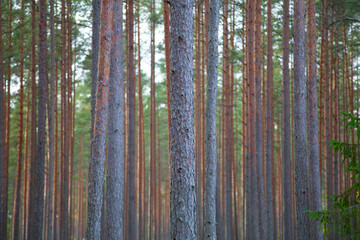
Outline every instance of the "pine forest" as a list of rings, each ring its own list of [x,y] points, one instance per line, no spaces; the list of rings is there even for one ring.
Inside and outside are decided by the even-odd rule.
[[[84,0],[0,0],[0,240],[203,240],[315,240],[360,239],[360,0]]]

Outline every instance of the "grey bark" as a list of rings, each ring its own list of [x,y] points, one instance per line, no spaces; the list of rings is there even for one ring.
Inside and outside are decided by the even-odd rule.
[[[112,33],[113,43],[111,50],[109,85],[110,90],[109,101],[108,138],[107,143],[107,166],[106,195],[106,204],[107,226],[108,239],[113,239],[115,240],[123,238],[123,190],[124,186],[123,159],[124,138],[123,93],[123,65],[122,14],[122,0],[114,0],[113,5]]]
[[[256,132],[256,163],[257,166],[256,169],[257,189],[258,193],[258,209],[259,217],[258,221],[259,227],[259,235],[260,239],[264,239],[266,235],[266,215],[265,206],[264,185],[263,162],[263,149],[262,140],[263,136],[262,115],[262,92],[261,65],[261,6],[262,0],[257,0],[255,10],[256,11],[255,18],[255,69],[256,107],[256,120],[255,124]]]
[[[307,55],[308,57],[308,88],[307,104],[308,108],[307,121],[307,133],[308,155],[309,187],[309,210],[314,212],[322,210],[321,203],[321,189],[319,159],[318,123],[317,94],[317,74],[316,51],[316,28],[315,5],[315,0],[307,0],[308,8],[308,21],[307,25],[308,41]],[[319,240],[323,239],[322,229],[318,227],[318,222],[312,222],[310,230],[310,238]]]
[[[171,239],[175,240],[196,239],[196,211],[195,174],[194,135],[193,82],[193,66],[192,62],[193,58],[193,0],[171,1],[171,34],[170,38],[171,44],[171,57],[170,107],[171,111],[170,133],[171,145],[170,144],[171,158],[171,177],[170,208],[171,230]]]
[[[291,156],[290,123],[290,82],[289,59],[289,51],[290,49],[289,44],[290,40],[289,39],[290,35],[289,34],[290,28],[289,21],[290,17],[289,12],[289,0],[284,0],[283,5],[283,72],[283,105],[282,109],[283,113],[282,120],[282,180],[283,216],[283,221],[286,223],[283,228],[284,232],[284,239],[288,239],[291,240],[293,235],[293,228],[294,224],[292,220],[291,197]]]
[[[296,213],[296,233],[297,239],[301,240],[310,238],[309,230],[310,228],[310,220],[308,214],[304,212],[309,209],[308,194],[308,181],[307,160],[306,137],[306,90],[305,67],[305,0],[295,0],[294,5],[294,127],[295,169],[295,191]]]
[[[92,60],[91,65],[92,63],[91,70],[91,119],[90,138],[91,144],[92,146],[93,138],[94,125],[95,113],[96,96],[97,82],[97,74],[98,66],[99,44],[99,37],[100,19],[101,1],[99,0],[92,0],[92,17],[93,15],[92,24]],[[90,151],[90,159],[92,159],[92,151]]]
[[[207,91],[206,114],[206,151],[205,180],[204,203],[204,235],[205,239],[216,239],[216,192],[217,170],[217,159],[216,136],[216,111],[217,89],[218,65],[218,39],[219,17],[219,0],[210,0],[210,14],[208,36],[209,41],[208,46],[208,58]]]
[[[39,3],[39,56],[38,60],[39,68],[38,97],[38,137],[35,167],[35,181],[30,182],[30,198],[30,199],[35,201],[29,204],[33,210],[34,215],[32,215],[31,224],[32,226],[29,230],[29,239],[42,239],[43,225],[44,194],[45,154],[46,132],[45,134],[46,118],[46,93],[47,77],[46,58],[47,54],[46,33],[46,0],[41,0]],[[32,193],[35,197],[31,197]]]
[[[50,67],[50,89],[49,110],[48,115],[49,137],[49,174],[48,183],[49,185],[47,202],[48,206],[48,212],[46,222],[47,220],[47,239],[49,240],[53,239],[53,205],[53,195],[54,163],[55,156],[54,147],[54,113],[55,105],[54,107],[55,101],[55,41],[54,18],[54,0],[50,0],[50,62],[51,60]]]
[[[274,214],[275,210],[273,206],[274,202],[273,195],[273,157],[273,144],[274,140],[273,138],[274,134],[273,123],[273,105],[272,107],[273,91],[272,87],[273,85],[273,63],[272,56],[273,58],[272,39],[272,1],[268,0],[267,13],[267,86],[266,101],[267,105],[266,110],[266,123],[267,121],[266,130],[266,220],[267,230],[266,239],[275,239],[276,237],[274,223]]]
[[[90,162],[89,171],[88,200],[88,218],[86,235],[87,239],[100,239],[102,207],[103,197],[103,191],[104,173],[106,128],[108,117],[108,89],[110,66],[110,54],[112,43],[111,35],[112,5],[112,0],[103,0],[101,8],[100,35],[99,58],[97,83],[96,102],[94,125],[94,135],[92,147],[92,158]]]

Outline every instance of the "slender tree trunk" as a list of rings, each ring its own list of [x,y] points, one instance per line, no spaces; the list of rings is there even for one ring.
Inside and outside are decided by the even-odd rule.
[[[49,183],[49,187],[48,191],[49,195],[47,199],[48,203],[48,218],[46,219],[47,223],[47,240],[53,240],[54,211],[53,201],[54,195],[53,196],[54,180],[54,164],[55,158],[54,137],[54,133],[55,101],[55,40],[54,17],[54,0],[51,0],[50,3],[50,62],[51,60],[50,67],[50,92],[48,120],[49,130],[49,177],[48,181]]]
[[[128,0],[127,20],[128,28],[127,37],[128,41],[127,58],[127,87],[128,93],[127,97],[128,99],[127,103],[128,119],[128,129],[127,136],[128,140],[127,144],[128,180],[128,235],[128,239],[136,239],[136,228],[137,230],[136,221],[135,196],[135,81],[134,58],[134,29],[133,22],[134,24],[133,0]]]
[[[31,145],[30,172],[29,195],[29,206],[34,206],[34,199],[35,195],[31,193],[30,189],[31,187],[31,183],[35,183],[36,177],[35,179],[36,170],[35,172],[36,158],[36,128],[37,124],[36,119],[36,81],[35,77],[36,71],[36,57],[35,53],[36,49],[36,31],[35,27],[36,21],[35,17],[36,15],[35,1],[32,0],[31,5],[32,9],[31,10],[31,22],[32,38],[31,43],[32,47],[31,54],[31,109]],[[34,213],[34,207],[29,207],[28,211],[27,234],[27,238],[30,239],[30,235],[31,229],[33,225]]]
[[[169,4],[163,0],[163,9],[164,25],[165,51],[166,73],[166,86],[167,102],[167,106],[168,138],[168,155],[167,164],[165,164],[165,168],[164,172],[165,176],[165,197],[164,218],[164,238],[166,239],[170,238],[169,220],[170,210],[170,162],[171,158],[170,149],[170,145],[171,141],[170,136],[170,66],[170,11]]]
[[[274,119],[273,114],[273,63],[272,56],[273,58],[272,39],[272,0],[268,0],[267,13],[267,74],[266,105],[267,103],[266,110],[266,164],[266,218],[267,231],[266,238],[269,239],[276,239],[276,230],[274,224],[274,213],[276,210],[274,207],[273,202],[277,200],[273,196],[273,168],[274,168],[273,164],[274,132],[273,123]]]
[[[97,81],[98,62],[99,46],[99,37],[100,23],[100,19],[101,1],[99,0],[92,0],[92,51],[91,74],[91,119],[90,138],[91,147],[92,145],[94,132],[95,110],[96,99]],[[93,151],[90,151],[90,159],[92,159],[91,155]]]
[[[196,238],[196,200],[194,154],[194,127],[193,104],[193,86],[192,82],[193,72],[192,60],[193,56],[193,16],[192,12],[193,0],[186,0],[184,1],[175,1],[171,2],[171,52],[171,64],[170,101],[171,119],[170,128],[171,150],[171,210],[170,214],[171,222],[171,239],[192,239]]]
[[[157,180],[156,173],[156,114],[155,91],[155,22],[152,18],[150,25],[151,38],[150,41],[151,62],[150,91],[150,186],[150,227],[150,238],[157,239],[157,220],[156,215],[157,211],[156,198],[157,193],[156,188],[157,190],[156,178]],[[151,0],[150,5],[150,14],[155,14],[155,0]]]
[[[315,6],[315,0],[307,0],[308,10],[308,20],[307,24],[308,42],[308,49],[307,53],[308,57],[308,73],[307,104],[308,108],[307,131],[307,141],[309,153],[308,152],[309,190],[309,207],[310,211],[319,211],[322,209],[321,204],[321,184],[320,180],[319,157],[318,127],[317,90],[317,74],[316,51],[316,29]],[[312,223],[310,226],[310,239],[323,239],[323,235],[322,231],[317,224]]]
[[[216,232],[217,228],[216,219],[216,214],[217,210],[216,205],[216,198],[217,164],[216,128],[216,112],[217,90],[218,60],[219,53],[218,52],[218,40],[219,18],[219,0],[210,0],[209,32],[208,33],[209,44],[207,49],[209,58],[208,57],[207,80],[207,91],[206,114],[206,148],[205,181],[204,204],[204,239],[216,239]]]
[[[5,115],[4,114],[4,94],[3,73],[3,64],[0,64],[0,114],[1,112],[0,121],[0,140],[1,146],[4,146],[4,132],[5,128],[4,125],[5,124],[4,119]],[[2,183],[4,166],[3,161],[4,163],[4,148],[0,146],[0,162],[2,163],[0,167],[0,187],[1,191],[0,198],[1,203],[0,216],[0,238],[5,239],[6,239],[6,231],[4,228],[4,219],[2,218],[3,206],[4,206],[2,202],[2,195],[4,192],[2,191],[3,187],[3,183]],[[2,25],[2,7],[0,3],[0,62],[3,63],[3,54]]]
[[[284,222],[287,222],[284,226],[284,239],[292,239],[294,228],[293,218],[292,214],[291,193],[291,152],[290,125],[290,82],[289,59],[290,30],[289,21],[290,17],[289,12],[289,0],[284,0],[283,9],[283,104],[282,135],[283,133],[282,140],[282,185],[284,213],[283,214]],[[283,226],[280,223],[279,221],[279,226]]]
[[[118,0],[113,0],[112,13],[112,41],[110,66],[109,87],[109,114],[108,124],[107,157],[106,205],[107,225],[108,239],[123,239],[123,190],[123,135],[124,130],[123,119],[123,59],[122,24],[122,1]]]
[[[140,14],[137,19],[138,23],[137,25],[138,29],[138,127],[139,125],[138,132],[138,143],[139,155],[138,155],[140,163],[139,164],[139,172],[140,176],[139,183],[140,187],[139,202],[139,239],[145,239],[146,234],[145,233],[145,224],[146,226],[145,217],[146,213],[145,208],[145,182],[146,178],[145,173],[145,159],[144,124],[143,100],[142,93],[142,80],[141,71],[140,36]],[[137,11],[140,12],[140,4],[138,1],[137,6]]]
[[[24,14],[22,11],[20,19],[21,34],[20,47],[20,90],[19,96],[20,94],[19,105],[19,126],[18,155],[17,170],[15,190],[15,196],[13,209],[12,230],[12,239],[16,240],[20,238],[20,232],[21,234],[20,225],[20,219],[21,187],[22,169],[23,153],[23,113],[24,91],[23,87],[24,69]],[[21,10],[24,11],[24,0],[21,0]]]
[[[259,225],[259,231],[260,239],[264,239],[266,235],[266,217],[264,188],[263,157],[263,151],[262,140],[263,136],[262,115],[261,86],[261,22],[261,6],[262,2],[261,0],[257,0],[255,8],[255,92],[256,114],[255,112],[256,118],[255,124],[256,132],[255,146],[256,152],[256,171],[257,185],[258,197]]]
[[[8,19],[8,53],[11,57],[8,57],[7,76],[7,86],[5,86],[5,90],[7,87],[7,93],[5,98],[4,107],[5,105],[4,114],[5,123],[4,130],[4,142],[3,149],[4,153],[3,158],[1,163],[2,165],[2,176],[1,180],[0,206],[0,237],[7,238],[8,199],[8,184],[9,178],[8,180],[9,162],[9,150],[10,142],[9,144],[10,136],[10,117],[11,113],[10,100],[11,94],[10,90],[11,78],[11,68],[12,40],[12,0],[9,0]],[[2,65],[6,63],[1,62]]]
[[[94,136],[92,148],[92,157],[89,168],[89,182],[88,205],[87,239],[100,239],[101,215],[104,173],[106,129],[106,125],[108,118],[108,97],[109,91],[108,87],[110,68],[110,54],[112,43],[111,33],[112,19],[112,0],[104,0],[102,3],[101,10],[99,56],[97,86],[96,103],[94,127]]]
[[[296,225],[296,235],[298,239],[309,239],[310,220],[309,217],[305,211],[309,209],[308,194],[309,196],[308,187],[307,152],[306,145],[306,90],[305,67],[305,0],[296,0],[294,7],[294,42],[295,46],[294,51],[294,95],[295,99],[294,104],[294,125],[295,143],[294,141],[295,149],[295,189],[296,211],[297,220]]]

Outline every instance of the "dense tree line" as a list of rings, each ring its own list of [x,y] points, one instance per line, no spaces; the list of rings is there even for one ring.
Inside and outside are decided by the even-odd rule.
[[[324,239],[324,232],[332,240],[343,236],[358,238],[359,220],[356,215],[346,215],[346,223],[339,221],[337,231],[324,228],[328,224],[320,216],[339,209],[339,201],[358,205],[357,195],[345,193],[357,190],[356,159],[359,148],[356,120],[359,116],[359,42],[360,4],[355,0],[255,0],[173,0],[169,1],[69,0],[4,0],[0,6],[0,137],[0,239],[291,239]],[[335,148],[342,143],[352,146],[352,154],[344,155],[349,148]],[[347,121],[342,121],[341,112],[348,112]],[[347,197],[327,198],[328,194]],[[352,230],[344,230],[343,225],[351,226]]]

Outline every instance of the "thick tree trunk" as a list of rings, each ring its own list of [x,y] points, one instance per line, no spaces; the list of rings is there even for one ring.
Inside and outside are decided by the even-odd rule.
[[[308,46],[307,50],[308,60],[308,66],[307,103],[308,110],[307,113],[307,132],[308,156],[309,186],[309,209],[314,212],[322,210],[321,203],[321,185],[320,180],[319,157],[318,127],[317,90],[317,74],[316,51],[316,29],[315,6],[315,0],[307,0],[308,12],[307,32],[308,34]],[[318,224],[311,223],[310,228],[310,239],[323,239],[322,229],[318,228]]]
[[[171,217],[171,239],[195,239],[197,235],[196,232],[196,194],[194,160],[195,162],[194,149],[194,126],[193,103],[193,86],[192,82],[193,72],[193,67],[192,63],[193,55],[193,15],[192,10],[193,4],[193,0],[187,0],[183,1],[171,1],[171,67],[170,98],[171,120],[170,127],[171,149]]]
[[[282,98],[283,103],[282,131],[282,187],[283,209],[284,207],[283,217],[285,224],[283,229],[284,231],[283,237],[286,239],[292,239],[294,228],[293,217],[292,213],[291,194],[291,152],[290,119],[290,82],[289,59],[290,41],[289,39],[290,35],[289,31],[290,31],[289,21],[290,17],[289,12],[289,0],[284,0],[283,9],[283,42],[282,40],[283,48],[283,96]],[[279,226],[283,226],[280,223],[279,221]]]
[[[204,239],[216,239],[216,230],[217,226],[216,221],[216,194],[217,168],[217,157],[216,134],[216,112],[217,90],[218,62],[218,40],[219,18],[219,0],[210,0],[210,19],[208,37],[209,41],[208,50],[207,48],[209,59],[208,57],[207,88],[206,117],[206,154],[205,177],[204,208]]]
[[[87,239],[100,239],[101,217],[101,212],[103,197],[104,166],[105,158],[106,125],[108,118],[108,99],[109,91],[108,87],[110,68],[110,54],[112,43],[111,33],[112,19],[112,0],[104,0],[101,7],[100,36],[98,73],[97,84],[96,105],[94,127],[94,136],[92,148],[92,157],[89,168],[89,181],[88,204],[88,208]]]
[[[296,211],[296,215],[297,219],[296,224],[296,235],[298,239],[310,239],[309,228],[310,230],[310,220],[308,215],[305,211],[309,209],[309,205],[308,198],[309,194],[308,189],[308,175],[307,160],[306,137],[306,90],[305,67],[305,0],[296,0],[294,7],[294,42],[295,46],[294,51],[294,98],[295,96],[294,105],[294,130],[295,140],[294,144],[295,150],[295,189]]]
[[[106,193],[106,207],[107,227],[108,239],[123,239],[123,190],[124,186],[123,177],[123,134],[124,130],[123,119],[123,61],[122,20],[122,1],[118,0],[113,0],[112,13],[112,41],[110,66],[109,87],[109,114],[108,124],[107,157],[107,170]]]

